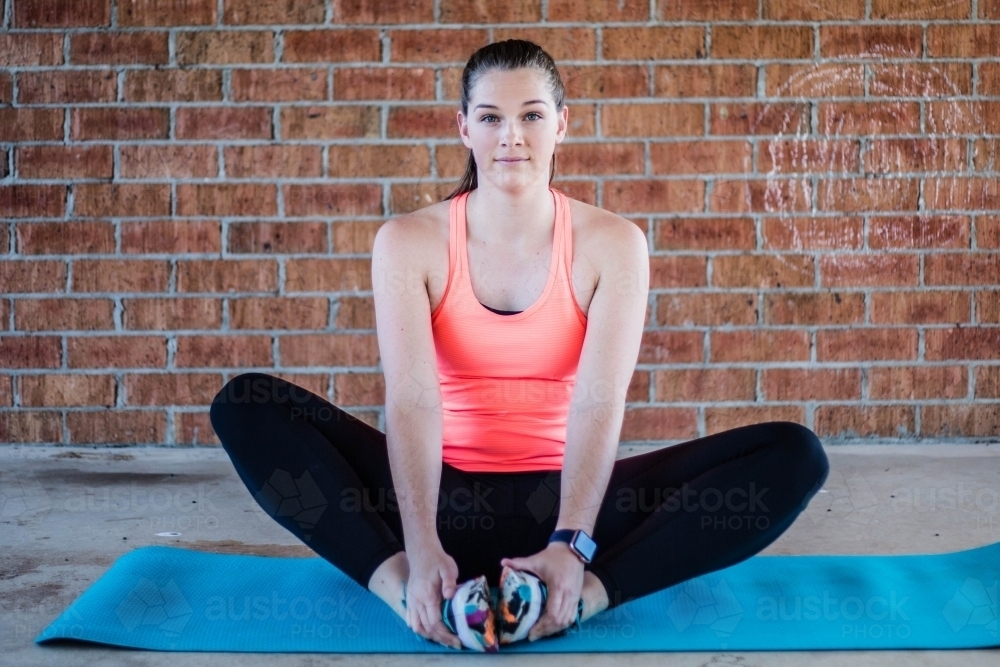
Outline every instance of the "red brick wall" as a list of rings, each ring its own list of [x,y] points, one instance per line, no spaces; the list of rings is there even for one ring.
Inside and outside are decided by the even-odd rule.
[[[217,444],[206,413],[211,398],[227,379],[250,368],[285,376],[382,428],[383,389],[371,295],[369,249],[383,220],[440,199],[452,190],[466,159],[454,123],[461,69],[476,47],[518,36],[539,42],[557,59],[568,91],[572,128],[558,151],[557,185],[571,196],[629,217],[648,234],[652,280],[644,341],[628,397],[623,441],[680,441],[767,419],[805,423],[827,442],[869,437],[913,439],[962,438],[997,441],[1000,430],[1000,8],[998,0],[659,0],[510,2],[330,0],[5,0],[0,54],[0,442]]]

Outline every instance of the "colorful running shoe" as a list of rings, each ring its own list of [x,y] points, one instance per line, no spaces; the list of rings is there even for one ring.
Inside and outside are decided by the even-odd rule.
[[[443,622],[449,630],[455,634],[466,648],[480,652],[498,652],[495,618],[490,591],[485,574],[460,585],[452,598],[443,600],[441,613]]]
[[[500,644],[509,644],[527,638],[530,630],[544,612],[547,599],[547,585],[535,573],[525,570],[516,570],[504,565],[499,582],[496,618],[498,627],[497,632]],[[582,597],[578,602],[576,616],[571,626],[579,628],[584,605]],[[545,637],[559,637],[568,633],[568,627]]]

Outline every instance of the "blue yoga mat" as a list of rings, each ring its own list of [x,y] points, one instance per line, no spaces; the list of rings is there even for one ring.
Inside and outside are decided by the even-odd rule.
[[[997,612],[1000,547],[999,542],[984,547],[936,555],[839,555],[755,556],[731,567],[699,577],[599,613],[565,636],[502,646],[500,651],[549,653],[594,652],[825,649],[927,649],[999,647]],[[126,647],[172,651],[385,653],[442,653],[457,652],[416,635],[386,604],[324,559],[215,554],[172,547],[146,546],[124,555],[34,640],[40,644],[59,639],[72,639]]]

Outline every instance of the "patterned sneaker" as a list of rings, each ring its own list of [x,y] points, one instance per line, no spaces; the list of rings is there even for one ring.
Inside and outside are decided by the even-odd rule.
[[[484,574],[460,585],[451,599],[443,599],[441,613],[443,622],[450,631],[454,633],[465,647],[480,652],[498,652],[495,621],[490,589]]]
[[[525,570],[516,570],[505,566],[502,571],[498,591],[497,612],[496,616],[498,628],[499,644],[508,644],[527,638],[530,630],[544,612],[547,599],[547,585],[535,573]],[[572,627],[579,628],[584,605],[582,597],[578,603],[576,616]],[[559,637],[568,633],[568,627],[558,632],[545,637]]]

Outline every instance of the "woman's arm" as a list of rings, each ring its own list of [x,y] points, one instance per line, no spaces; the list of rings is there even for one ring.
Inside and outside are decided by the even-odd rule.
[[[626,395],[638,357],[645,320],[649,283],[649,266],[647,242],[642,230],[629,221],[614,215],[615,220],[600,232],[608,235],[599,246],[604,249],[595,259],[599,272],[598,283],[588,311],[587,327],[570,407],[562,472],[560,510],[556,529],[581,529],[592,535],[615,460],[623,420]]]
[[[442,465],[442,430],[441,397],[430,317],[429,297],[426,286],[427,272],[418,259],[429,254],[421,245],[420,221],[409,215],[386,222],[377,232],[372,250],[372,276],[378,343],[385,380],[385,408],[387,445],[393,482],[400,510],[406,546],[440,545],[436,525],[437,505]]]

